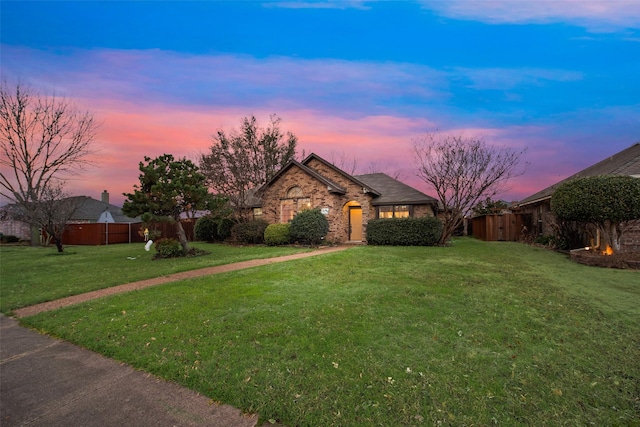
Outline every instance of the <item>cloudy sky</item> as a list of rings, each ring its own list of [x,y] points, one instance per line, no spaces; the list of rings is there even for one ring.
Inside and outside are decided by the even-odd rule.
[[[360,173],[376,170],[395,174],[428,194],[434,193],[416,177],[411,151],[412,141],[430,132],[482,137],[488,144],[526,149],[527,171],[500,197],[516,201],[640,141],[640,0],[545,0],[281,1],[1,1],[0,67],[3,80],[25,82],[44,93],[63,96],[94,115],[100,123],[98,166],[66,182],[71,192],[98,198],[105,188],[111,193],[111,201],[121,205],[123,192],[131,192],[137,182],[139,161],[166,153],[194,159],[209,148],[215,131],[237,129],[243,116],[255,115],[264,126],[272,113],[282,118],[282,128],[299,136],[299,151],[314,152],[328,160],[355,159]]]

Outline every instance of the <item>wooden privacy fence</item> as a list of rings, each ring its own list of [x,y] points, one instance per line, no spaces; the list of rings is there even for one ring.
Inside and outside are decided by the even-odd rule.
[[[508,213],[502,214],[490,214],[472,218],[472,235],[479,239],[487,241],[517,241],[521,239],[527,231],[530,226],[526,223],[530,221],[526,214]]]
[[[68,245],[106,245],[120,243],[137,243],[144,242],[142,227],[142,223],[86,223],[82,224],[68,224],[63,234],[62,239],[63,244]],[[174,224],[164,223],[158,223],[153,228],[160,232],[160,237],[169,238],[177,238]],[[193,241],[194,220],[183,220],[182,224],[188,240]]]

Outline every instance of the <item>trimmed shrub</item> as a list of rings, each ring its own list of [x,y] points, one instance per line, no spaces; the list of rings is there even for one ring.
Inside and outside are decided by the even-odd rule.
[[[196,222],[194,230],[196,240],[210,242],[214,242],[220,240],[218,233],[218,228],[220,220],[214,218],[210,216],[206,216],[198,219]]]
[[[265,230],[269,224],[264,220],[258,219],[235,224],[232,229],[232,235],[235,241],[239,243],[254,244],[260,244],[264,243],[264,238]]]
[[[181,257],[186,256],[180,244],[176,239],[168,238],[164,238],[155,242],[154,247],[155,245],[156,253],[155,258],[170,258]]]
[[[270,246],[286,245],[290,243],[290,223],[279,223],[277,224],[269,224],[265,230],[264,237],[265,243]]]
[[[218,236],[221,241],[226,240],[231,237],[232,233],[232,229],[236,222],[229,218],[225,218],[219,221],[218,228]]]
[[[329,227],[326,217],[321,213],[320,209],[310,209],[298,213],[293,219],[290,224],[290,234],[292,241],[297,241],[303,243],[307,243],[311,245],[316,245],[320,243],[328,233]]]
[[[367,243],[374,245],[413,246],[432,246],[438,243],[442,230],[442,224],[440,220],[434,217],[422,217],[418,218],[408,218],[376,219],[370,220],[367,225]]]
[[[0,239],[1,243],[18,243],[20,240],[21,239],[16,236],[12,235],[1,235]]]

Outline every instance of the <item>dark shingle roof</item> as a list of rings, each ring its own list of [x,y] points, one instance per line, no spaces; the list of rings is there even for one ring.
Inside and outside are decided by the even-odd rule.
[[[374,189],[381,195],[373,199],[373,205],[377,205],[420,204],[430,204],[437,205],[437,200],[432,197],[425,194],[408,185],[401,182],[383,173],[373,173],[375,174],[357,175],[354,177],[366,185]]]
[[[87,196],[75,196],[68,199],[72,202],[78,203],[78,207],[71,220],[74,221],[86,221],[97,222],[104,211],[108,211],[111,215],[116,223],[133,223],[140,222],[140,218],[131,218],[123,214],[121,207],[93,199]]]
[[[593,176],[606,175],[624,175],[640,177],[640,141],[630,147],[611,156],[581,171],[520,201],[519,204],[521,206],[537,202],[551,197],[556,188],[563,183],[573,179]]]

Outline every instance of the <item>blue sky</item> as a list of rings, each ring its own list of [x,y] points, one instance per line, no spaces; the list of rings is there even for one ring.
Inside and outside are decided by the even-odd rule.
[[[282,118],[282,127],[299,136],[299,148],[337,162],[338,158],[357,159],[358,172],[387,171],[431,195],[431,190],[417,179],[411,153],[412,140],[433,131],[483,137],[488,143],[517,149],[526,148],[527,171],[501,197],[508,200],[519,200],[640,140],[640,1],[523,1],[422,1],[105,1],[1,1],[1,78],[25,82],[41,91],[67,97],[101,121],[99,164],[80,179],[68,179],[69,190],[96,197],[106,188],[118,204],[137,181],[137,164],[145,157],[166,153],[193,158],[206,151],[216,130],[237,128],[242,117],[253,114],[265,125],[273,112]]]

